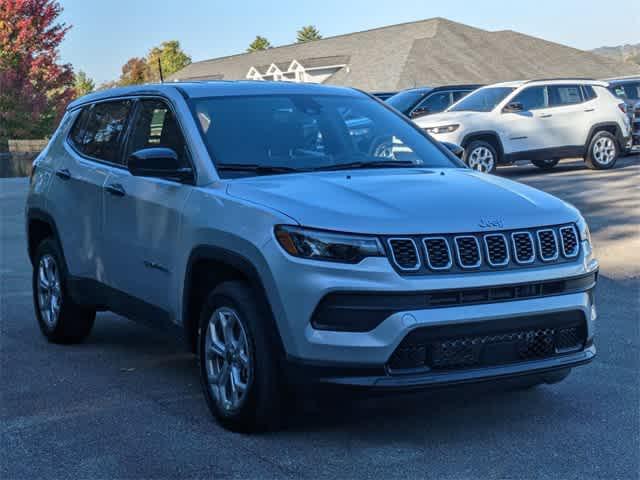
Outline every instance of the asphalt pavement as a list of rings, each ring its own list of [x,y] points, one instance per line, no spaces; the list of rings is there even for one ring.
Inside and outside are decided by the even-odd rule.
[[[329,407],[305,409],[294,417],[286,431],[252,436],[230,433],[220,428],[210,416],[201,393],[193,355],[186,353],[181,342],[110,313],[99,314],[93,333],[83,345],[69,346],[48,345],[38,330],[32,306],[29,263],[26,253],[23,213],[27,179],[0,179],[0,479],[71,478],[403,478],[473,479],[498,478],[575,478],[640,479],[640,156],[622,158],[613,171],[599,172],[586,169],[581,162],[564,162],[548,173],[527,165],[499,169],[499,174],[555,194],[580,208],[592,227],[596,251],[602,263],[597,294],[598,307],[597,358],[593,363],[575,370],[565,382],[524,392],[459,389],[388,398],[334,399]]]

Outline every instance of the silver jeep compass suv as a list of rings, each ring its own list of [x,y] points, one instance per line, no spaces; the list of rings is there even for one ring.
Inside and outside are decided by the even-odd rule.
[[[35,311],[42,331],[51,342],[76,343],[89,335],[97,311],[108,310],[155,326],[177,328],[198,356],[203,390],[210,409],[224,426],[237,430],[275,429],[284,415],[283,395],[306,382],[384,390],[398,390],[517,377],[529,385],[562,380],[572,368],[594,358],[593,334],[596,317],[593,295],[598,270],[585,221],[575,208],[549,195],[523,185],[473,171],[401,115],[366,94],[351,89],[314,85],[244,81],[148,85],[101,92],[73,101],[45,151],[36,160],[26,207],[29,256],[32,262]]]

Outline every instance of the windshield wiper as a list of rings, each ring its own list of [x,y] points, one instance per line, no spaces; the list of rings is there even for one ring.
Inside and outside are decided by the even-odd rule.
[[[254,172],[259,174],[282,173],[288,173],[304,171],[304,170],[286,166],[265,165],[251,164],[229,163],[220,163],[215,165],[218,171],[241,171]]]
[[[411,161],[385,160],[377,160],[373,161],[358,161],[321,167],[315,169],[313,170],[320,171],[343,170],[352,169],[381,168],[410,167],[418,166],[417,164]]]

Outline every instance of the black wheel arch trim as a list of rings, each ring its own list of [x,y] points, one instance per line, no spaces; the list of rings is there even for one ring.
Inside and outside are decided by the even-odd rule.
[[[185,331],[185,338],[189,341],[192,329],[197,328],[198,318],[190,318],[189,311],[189,301],[193,287],[192,283],[193,267],[198,261],[207,260],[222,263],[238,271],[246,277],[250,287],[260,295],[264,300],[268,313],[266,321],[271,322],[271,330],[275,333],[274,338],[277,344],[281,358],[284,358],[285,349],[281,334],[277,323],[274,310],[261,277],[255,265],[243,255],[222,247],[207,245],[198,245],[192,249],[187,264],[184,280],[182,296],[182,325]]]
[[[622,150],[624,146],[625,142],[621,130],[619,126],[616,122],[601,122],[591,126],[587,137],[587,141],[585,145],[585,151],[588,151],[592,141],[593,137],[600,131],[609,131],[609,129],[614,129],[614,136],[617,140],[619,149]]]
[[[463,138],[460,144],[463,148],[467,148],[468,144],[476,139],[476,137],[488,136],[492,136],[496,140],[498,147],[498,163],[503,163],[505,157],[503,144],[499,134],[493,130],[483,130],[479,131],[476,131],[466,134]]]
[[[29,258],[33,265],[33,257],[36,251],[32,251],[31,246],[30,231],[29,227],[32,220],[35,220],[43,222],[49,225],[53,234],[55,240],[58,244],[62,255],[65,269],[66,269],[66,260],[60,239],[59,233],[55,222],[52,216],[45,211],[37,207],[32,207],[28,209],[26,216],[26,222],[25,229],[26,227],[27,249]]]

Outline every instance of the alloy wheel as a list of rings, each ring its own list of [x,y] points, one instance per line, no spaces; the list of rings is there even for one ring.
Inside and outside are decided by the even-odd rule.
[[[50,329],[54,329],[57,324],[62,301],[62,294],[61,290],[59,269],[53,256],[48,254],[41,257],[38,265],[37,282],[37,290],[38,306],[41,317]]]
[[[495,157],[492,151],[488,148],[483,146],[479,146],[473,150],[470,154],[468,158],[468,166],[473,169],[485,173],[490,172],[494,169],[495,163]]]
[[[593,157],[599,164],[604,165],[608,165],[615,159],[617,151],[614,142],[611,138],[604,137],[598,139],[595,143],[593,149]]]
[[[238,313],[234,309],[227,307],[220,307],[213,312],[208,323],[205,340],[205,362],[209,387],[210,391],[218,406],[223,411],[234,411],[239,409],[246,399],[249,386],[251,383],[253,372],[252,358],[250,352],[246,332]]]

